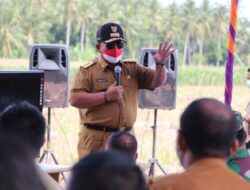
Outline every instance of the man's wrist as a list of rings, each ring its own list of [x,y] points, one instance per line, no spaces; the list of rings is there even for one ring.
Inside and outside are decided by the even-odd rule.
[[[165,65],[165,63],[161,64],[163,63],[157,62],[156,63],[156,67],[164,67]]]
[[[107,92],[104,92],[104,102],[107,103],[109,102],[107,95]]]

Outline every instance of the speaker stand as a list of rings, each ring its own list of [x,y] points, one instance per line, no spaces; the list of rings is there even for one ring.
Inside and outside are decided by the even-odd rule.
[[[50,147],[52,146],[50,146],[51,138],[51,107],[48,107],[48,115],[47,132],[47,141],[46,145],[48,147],[44,150],[42,155],[40,159],[39,160],[40,164],[45,158],[45,163],[49,163],[50,161],[50,157],[51,157],[55,164],[58,165],[59,163],[56,158],[53,152]],[[61,174],[65,183],[66,183],[66,179],[63,172],[61,172]]]
[[[155,156],[156,144],[156,139],[157,123],[157,109],[155,109],[154,112],[154,125],[152,126],[153,132],[153,136],[152,153],[152,157],[149,161],[150,166],[149,173],[149,177],[154,177],[155,171],[155,165],[157,165],[164,175],[167,175],[166,171],[164,169],[158,161]]]

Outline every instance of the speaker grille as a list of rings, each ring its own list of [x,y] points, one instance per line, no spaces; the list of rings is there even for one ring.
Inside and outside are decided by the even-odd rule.
[[[38,64],[38,50],[37,47],[34,51],[33,62],[33,67],[36,67]]]
[[[148,67],[148,55],[149,57],[148,52],[146,52],[143,60],[143,66]]]
[[[175,64],[175,59],[174,54],[171,54],[170,65],[170,69],[173,71],[175,71],[176,67],[175,69],[176,62]]]
[[[64,50],[62,48],[61,51],[61,63],[64,68],[66,68],[66,55]]]

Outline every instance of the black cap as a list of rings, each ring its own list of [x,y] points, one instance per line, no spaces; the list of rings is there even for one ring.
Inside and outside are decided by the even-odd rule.
[[[96,36],[97,37],[97,41],[101,41],[107,43],[112,42],[117,40],[121,40],[125,42],[126,42],[124,38],[124,34],[122,29],[120,25],[116,23],[107,23],[103,25],[98,29]]]

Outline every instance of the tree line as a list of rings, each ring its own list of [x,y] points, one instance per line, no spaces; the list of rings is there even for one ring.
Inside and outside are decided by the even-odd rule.
[[[125,58],[138,58],[140,48],[145,47],[157,47],[160,41],[167,39],[171,41],[174,47],[178,49],[179,60],[179,64],[192,65],[224,65],[226,60],[227,50],[228,28],[230,11],[228,6],[216,4],[217,5],[211,5],[208,0],[204,0],[199,6],[195,4],[195,0],[187,0],[182,4],[172,3],[166,6],[161,5],[160,1],[156,0],[0,0],[0,57],[28,57],[28,46],[35,43],[47,44],[45,43],[62,44],[67,44],[70,48],[71,59],[79,60],[86,60],[95,56],[96,31],[98,27],[107,22],[114,21],[119,23],[123,26],[127,41]],[[248,64],[250,60],[249,47],[250,49],[250,22],[245,18],[239,18],[236,39],[236,50],[237,56],[244,64]]]

